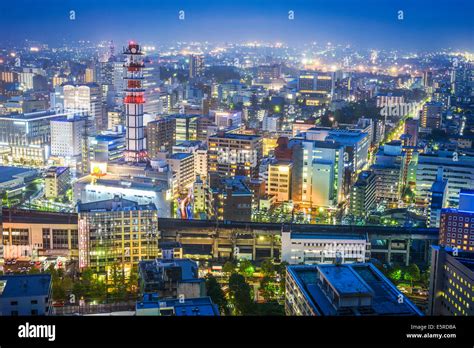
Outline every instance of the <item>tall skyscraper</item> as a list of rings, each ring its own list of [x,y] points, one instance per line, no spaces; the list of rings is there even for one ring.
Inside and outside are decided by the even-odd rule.
[[[84,136],[86,121],[84,117],[76,116],[72,114],[63,117],[51,120],[51,153],[53,156],[70,157],[80,156],[82,153]]]
[[[443,104],[439,102],[429,102],[424,105],[422,111],[420,122],[421,127],[433,130],[434,129],[439,129],[441,126],[442,118]]]
[[[474,253],[470,252],[453,250],[452,248],[439,246],[432,246],[428,309],[427,314],[432,315],[455,316],[470,316],[474,315],[474,298],[472,286],[474,283]]]
[[[202,55],[190,55],[189,58],[189,77],[192,78],[203,76],[204,72],[204,56]]]
[[[423,72],[423,87],[427,88],[433,86],[433,72],[428,70]]]
[[[159,235],[158,226],[158,215],[156,207],[153,203],[142,205],[115,195],[113,199],[78,204],[79,248],[79,268],[89,267],[107,282],[110,280],[112,269],[116,266],[127,275],[130,274],[131,269],[136,268],[141,260],[153,259],[157,256]],[[137,225],[134,221],[141,221]]]
[[[145,101],[144,96],[145,91],[142,85],[143,79],[143,70],[144,66],[141,48],[136,42],[130,42],[128,46],[123,50],[126,57],[125,68],[126,66],[125,78],[125,100],[124,98],[126,121],[126,143],[125,160],[129,162],[141,162],[145,160],[147,156],[144,146],[144,140],[143,109]]]
[[[371,171],[363,171],[359,174],[358,178],[351,191],[350,200],[350,213],[356,217],[366,217],[375,206],[376,200],[376,175]]]
[[[260,161],[262,156],[262,139],[260,136],[228,133],[223,134],[221,133],[214,136],[209,137],[209,172],[216,172],[222,176],[237,176],[241,175],[254,178],[258,178]]]
[[[83,113],[88,115],[90,121],[89,128],[90,132],[105,130],[107,127],[107,120],[103,111],[100,86],[94,83],[84,84],[78,85],[68,84],[63,86],[64,102],[64,109],[79,113]]]
[[[147,151],[150,158],[155,158],[158,156],[158,152],[162,151],[166,151],[170,153],[174,144],[175,138],[175,129],[176,119],[172,117],[162,117],[162,118],[152,121],[147,124]]]

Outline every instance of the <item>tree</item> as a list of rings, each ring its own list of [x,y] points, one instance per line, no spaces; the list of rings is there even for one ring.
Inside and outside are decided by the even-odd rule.
[[[253,274],[255,270],[252,264],[249,260],[241,260],[239,263],[239,273],[247,277],[251,277]]]
[[[264,276],[261,281],[260,284],[260,290],[264,299],[267,301],[271,301],[271,300],[275,299],[276,295],[277,295],[279,286],[275,283],[274,279],[268,276]]]
[[[420,270],[416,264],[410,264],[407,269],[404,278],[405,280],[410,281],[411,285],[413,285],[413,282],[416,282],[420,280],[420,275],[421,277]]]
[[[222,270],[225,274],[230,275],[230,274],[235,272],[235,264],[231,261],[227,261],[223,266]]]
[[[286,281],[286,267],[289,265],[288,262],[284,261],[274,267],[276,268],[277,276],[277,281],[279,281],[280,285],[279,291],[284,294],[285,293]]]
[[[138,273],[136,268],[132,268],[127,282],[127,291],[132,294],[136,294],[137,293],[139,280],[138,279]]]
[[[401,280],[402,278],[402,270],[400,267],[396,266],[391,270],[389,271],[388,276],[392,281],[397,282]]]
[[[266,276],[273,277],[275,274],[275,266],[272,261],[273,260],[266,259],[268,260],[264,260],[261,265],[261,270],[264,276]]]
[[[106,298],[107,291],[107,287],[105,283],[101,281],[96,278],[92,269],[87,268],[83,270],[78,281],[74,282],[73,287],[73,293],[79,298],[83,298],[88,301],[95,300],[101,302]]]
[[[207,294],[218,307],[221,312],[228,314],[229,310],[227,306],[227,301],[224,293],[216,278],[211,274],[206,275],[206,288]]]
[[[115,300],[123,300],[126,298],[127,294],[125,278],[124,270],[122,266],[117,263],[113,263],[111,270],[111,283],[112,293]]]
[[[254,304],[252,296],[252,292],[250,286],[242,275],[237,273],[233,273],[229,279],[229,290],[230,298],[238,315],[250,315],[254,313]]]

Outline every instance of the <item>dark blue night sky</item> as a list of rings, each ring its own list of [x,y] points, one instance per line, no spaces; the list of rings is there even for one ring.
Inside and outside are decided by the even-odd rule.
[[[290,1],[270,0],[188,0],[161,1],[157,0],[0,0],[0,41],[10,42],[27,38],[55,44],[65,40],[110,40],[122,41],[134,39],[150,43],[162,43],[194,40],[220,42],[240,42],[250,40],[267,40],[298,44],[315,41],[320,42],[348,43],[369,48],[426,49],[447,48],[474,49],[474,1],[470,0],[297,0]],[[178,10],[185,10],[186,19],[182,22],[178,18]],[[76,21],[69,20],[69,10],[76,10]],[[400,22],[397,18],[397,10],[403,10],[405,19]],[[288,10],[295,11],[295,21],[288,20]]]

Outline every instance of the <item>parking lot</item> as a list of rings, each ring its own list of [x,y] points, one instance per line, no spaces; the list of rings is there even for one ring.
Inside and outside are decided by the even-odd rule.
[[[30,272],[32,268],[36,268],[37,270],[41,270],[42,263],[39,261],[33,262],[35,261],[22,261],[11,259],[6,259],[3,265],[3,270],[5,274],[14,273],[26,273]]]

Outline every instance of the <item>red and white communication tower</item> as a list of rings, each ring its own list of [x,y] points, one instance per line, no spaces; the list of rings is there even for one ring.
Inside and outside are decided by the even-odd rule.
[[[143,72],[144,65],[143,58],[143,54],[139,45],[133,41],[125,48],[123,52],[126,57],[125,66],[126,69],[124,78],[125,80],[125,95],[124,100],[126,119],[126,141],[125,160],[128,162],[144,162],[147,158],[147,154],[144,148],[144,127],[143,122],[144,96],[143,79],[144,81]]]

